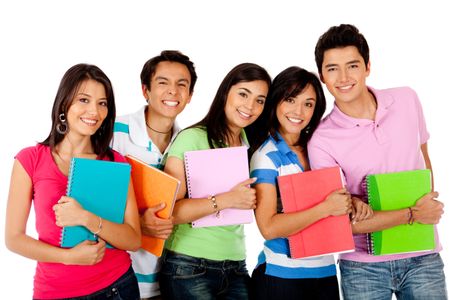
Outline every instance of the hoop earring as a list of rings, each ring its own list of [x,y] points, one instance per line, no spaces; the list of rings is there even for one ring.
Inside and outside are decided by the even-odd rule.
[[[56,130],[59,134],[64,135],[66,134],[68,128],[66,122],[65,114],[63,113],[61,113],[58,118],[59,119],[59,123],[56,126]]]

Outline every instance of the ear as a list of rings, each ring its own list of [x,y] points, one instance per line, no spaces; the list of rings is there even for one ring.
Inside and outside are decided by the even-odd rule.
[[[189,104],[192,98],[192,94],[194,93],[191,93],[191,95],[190,93],[186,103]]]
[[[149,101],[149,97],[148,93],[149,91],[147,87],[145,87],[147,86],[143,84],[141,85],[142,93],[143,95],[146,100],[147,103]]]
[[[369,60],[366,67],[366,76],[367,78],[370,74],[371,66],[370,60]]]

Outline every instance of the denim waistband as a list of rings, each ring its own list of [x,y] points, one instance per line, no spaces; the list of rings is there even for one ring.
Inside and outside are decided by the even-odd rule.
[[[179,253],[169,250],[165,249],[163,256],[163,261],[168,262],[175,260],[179,264],[186,263],[190,265],[202,266],[210,268],[225,269],[229,269],[240,268],[245,265],[245,260],[234,261],[232,260],[212,260],[204,258],[200,258],[187,255]]]

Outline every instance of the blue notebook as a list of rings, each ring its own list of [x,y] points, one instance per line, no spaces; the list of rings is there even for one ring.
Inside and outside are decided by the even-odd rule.
[[[68,179],[67,192],[67,196],[74,198],[81,204],[83,208],[101,217],[106,220],[117,223],[123,223],[131,171],[131,166],[126,163],[121,163],[108,161],[78,158],[72,158]],[[61,247],[73,247],[85,240],[97,240],[93,233],[83,226],[68,226],[63,228],[61,239]],[[111,245],[106,245],[111,248]]]

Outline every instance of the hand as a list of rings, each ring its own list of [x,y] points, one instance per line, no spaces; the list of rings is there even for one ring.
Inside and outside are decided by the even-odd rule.
[[[238,184],[230,190],[230,191],[216,196],[217,201],[219,210],[226,208],[251,209],[256,209],[256,193],[255,189],[249,186],[256,181],[256,178],[250,178]]]
[[[351,200],[350,195],[347,190],[344,188],[335,191],[327,196],[325,200],[320,204],[325,207],[327,212],[327,217],[328,215],[337,216],[351,213]]]
[[[157,212],[165,208],[166,204],[161,202],[160,204],[149,208],[141,215],[140,220],[141,228],[144,235],[150,236],[162,239],[167,239],[172,232],[173,228],[173,218],[171,217],[168,219],[159,218],[157,215]]]
[[[352,206],[351,219],[353,224],[355,224],[358,222],[371,218],[374,214],[372,209],[367,203],[363,202],[360,198],[356,197],[352,197]]]
[[[417,222],[424,224],[438,224],[442,215],[444,211],[443,210],[444,204],[436,199],[439,195],[437,192],[432,192],[427,194],[417,201],[415,206],[412,207],[413,219]]]
[[[85,211],[79,203],[73,198],[65,196],[62,196],[58,202],[58,203],[53,206],[53,209],[55,213],[56,225],[60,227],[69,226],[83,225],[81,222],[82,218],[81,217]]]
[[[68,255],[66,256],[70,259],[64,264],[71,265],[92,265],[96,264],[102,260],[104,256],[106,247],[106,242],[99,238],[98,242],[91,241],[87,240],[68,250]]]

